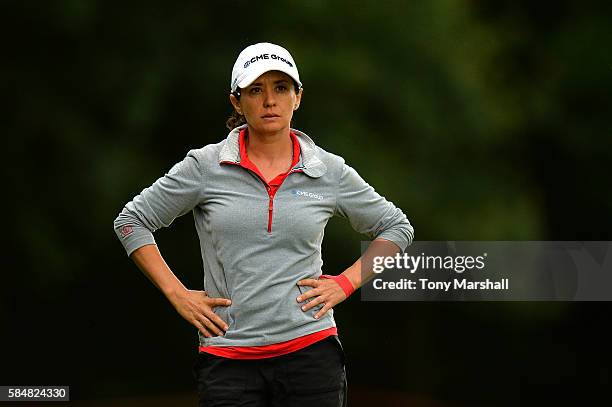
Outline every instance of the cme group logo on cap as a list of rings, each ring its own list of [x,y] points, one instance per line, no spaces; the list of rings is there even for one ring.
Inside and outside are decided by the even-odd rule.
[[[275,60],[279,60],[285,63],[290,67],[293,67],[293,64],[288,60],[283,57],[273,54],[263,53],[265,54],[258,55],[253,57],[245,62],[244,67],[245,69],[251,64],[256,62],[260,60],[268,60],[270,59]]]

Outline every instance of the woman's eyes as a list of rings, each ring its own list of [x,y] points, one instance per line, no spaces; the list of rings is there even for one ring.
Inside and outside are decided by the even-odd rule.
[[[259,87],[254,87],[250,89],[249,92],[251,95],[255,95],[259,94],[263,92],[263,89]],[[285,85],[279,85],[275,87],[275,90],[280,93],[283,93],[288,91],[288,87]]]

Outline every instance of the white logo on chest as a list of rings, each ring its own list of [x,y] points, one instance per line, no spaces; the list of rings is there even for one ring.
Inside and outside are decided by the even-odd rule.
[[[294,189],[291,191],[292,195],[297,196],[313,198],[319,200],[323,200],[323,196],[322,195],[304,191]]]

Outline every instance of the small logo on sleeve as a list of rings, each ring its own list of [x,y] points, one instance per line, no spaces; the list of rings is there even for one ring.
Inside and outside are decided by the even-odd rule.
[[[294,189],[291,191],[293,196],[305,197],[312,198],[319,200],[323,200],[324,199],[322,195],[314,193],[298,190]]]
[[[123,238],[125,238],[133,233],[133,225],[129,224],[128,225],[124,225],[120,230],[120,233]]]

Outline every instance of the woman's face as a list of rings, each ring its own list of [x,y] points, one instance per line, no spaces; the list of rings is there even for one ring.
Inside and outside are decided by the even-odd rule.
[[[291,76],[279,71],[268,71],[260,76],[249,86],[241,90],[241,95],[239,100],[234,95],[230,95],[230,100],[239,114],[244,115],[251,131],[261,134],[275,133],[289,128],[293,113],[298,107],[301,100],[302,89],[296,94]]]

